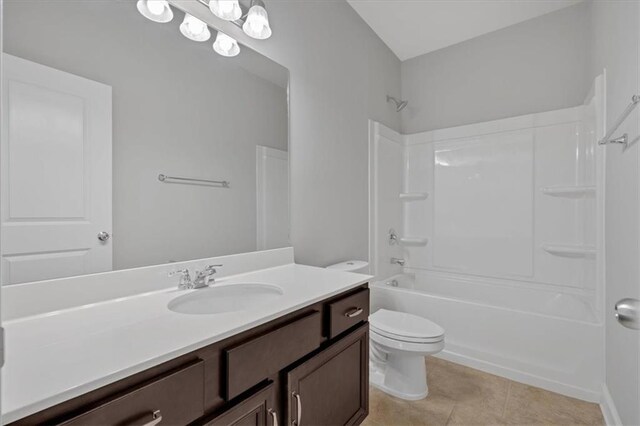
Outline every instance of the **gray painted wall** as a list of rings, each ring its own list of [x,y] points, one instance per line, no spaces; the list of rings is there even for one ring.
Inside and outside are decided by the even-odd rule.
[[[274,34],[268,41],[257,41],[244,36],[241,31],[218,20],[218,24],[236,37],[290,69],[290,104],[291,112],[290,137],[292,224],[292,238],[297,263],[322,266],[345,259],[368,259],[368,118],[375,119],[396,130],[400,129],[400,117],[385,99],[386,93],[398,95],[400,91],[400,61],[344,0],[323,1],[311,0],[274,0],[266,2]]]
[[[177,12],[173,22],[161,25],[147,20],[138,13],[133,2],[5,1],[5,52],[109,85],[113,87],[113,228],[114,268],[118,269],[256,250],[256,144],[287,150],[288,129],[286,89],[239,68],[240,57],[233,59],[224,58],[214,53],[209,42],[201,44],[187,40],[177,31],[183,15]],[[162,184],[156,179],[159,173],[231,180],[231,190],[199,186]],[[286,82],[286,70],[280,66],[280,71]],[[252,54],[247,50],[242,57]]]
[[[638,241],[640,234],[639,187],[640,182],[638,136],[640,132],[640,112],[637,108],[614,136],[627,132],[635,143],[624,151],[618,146],[599,147],[606,152],[606,203],[605,210],[606,274],[605,301],[605,334],[606,384],[624,425],[640,425],[640,390],[638,386],[640,350],[638,343],[638,332],[624,328],[617,323],[614,316],[614,306],[617,301],[626,297],[640,298],[640,268],[638,260],[640,256]],[[606,68],[607,123],[611,125],[630,102],[631,95],[640,92],[638,78],[640,71],[638,62],[640,14],[640,5],[637,1],[625,2],[594,1],[592,5],[592,30],[593,54],[590,69],[593,76],[600,74]]]
[[[584,3],[555,12],[430,53],[403,62],[401,71],[403,99],[409,99],[409,105],[402,113],[402,133],[413,133],[568,107],[581,104],[591,84],[588,68],[589,37],[588,28],[588,4]]]

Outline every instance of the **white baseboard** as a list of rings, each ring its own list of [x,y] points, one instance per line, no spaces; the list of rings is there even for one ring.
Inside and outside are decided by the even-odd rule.
[[[622,426],[623,424],[620,418],[613,400],[606,384],[603,384],[602,397],[600,402],[600,406],[605,422],[606,426]]]
[[[492,374],[507,378],[511,380],[547,390],[564,395],[583,400],[602,404],[602,393],[554,381],[528,373],[502,366],[482,360],[446,350],[434,355],[440,358],[460,364]]]

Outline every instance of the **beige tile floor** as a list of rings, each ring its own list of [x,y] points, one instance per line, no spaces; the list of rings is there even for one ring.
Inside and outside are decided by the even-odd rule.
[[[433,357],[427,357],[427,372],[429,388],[429,394],[426,399],[419,401],[405,401],[390,396],[371,386],[370,392],[370,413],[363,426],[446,425],[605,425],[598,405],[578,400],[526,385]]]

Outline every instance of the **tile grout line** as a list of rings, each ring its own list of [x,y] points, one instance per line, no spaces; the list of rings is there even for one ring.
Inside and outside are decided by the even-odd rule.
[[[445,423],[445,426],[449,425],[453,412],[458,404],[457,400],[453,405]]]
[[[513,381],[509,380],[509,384],[503,408],[501,418],[505,419],[508,404],[511,394],[512,384],[513,386]]]

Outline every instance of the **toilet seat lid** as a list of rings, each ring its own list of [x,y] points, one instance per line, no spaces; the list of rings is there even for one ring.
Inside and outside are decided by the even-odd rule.
[[[407,313],[381,309],[370,315],[369,320],[372,328],[382,331],[386,336],[397,336],[401,338],[418,339],[436,339],[444,336],[444,329],[437,324],[425,318]]]

